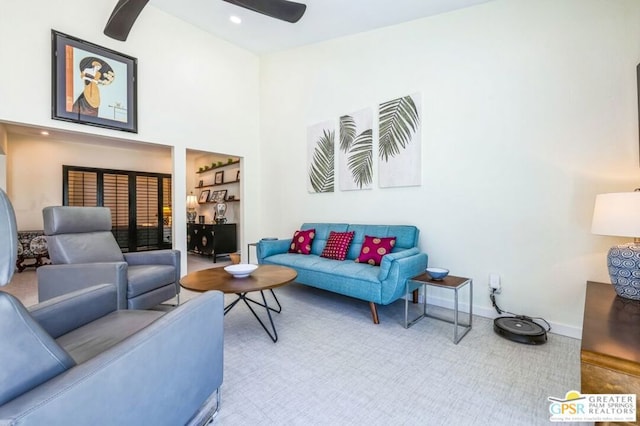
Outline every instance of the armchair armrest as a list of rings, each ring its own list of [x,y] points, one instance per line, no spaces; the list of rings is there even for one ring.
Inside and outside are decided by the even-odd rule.
[[[38,292],[39,303],[80,289],[108,283],[115,284],[118,298],[118,309],[127,309],[127,262],[105,262],[102,263],[47,265],[37,268]]]
[[[286,253],[291,245],[291,239],[281,239],[277,240],[260,240],[257,245],[256,250],[257,255],[259,264],[262,264],[264,258],[277,254]]]
[[[94,358],[72,368],[0,407],[0,423],[49,424],[54,421],[59,424],[142,424],[169,425],[186,424],[222,383],[223,375],[223,294],[213,290],[190,300],[130,337]]]
[[[126,262],[131,265],[142,265],[157,264],[170,265],[179,267],[180,263],[180,251],[168,249],[166,250],[158,250],[139,252],[123,253]]]
[[[28,308],[31,315],[45,330],[53,339],[104,316],[111,312],[117,310],[117,290],[113,284],[102,284],[59,296]]]
[[[423,272],[427,266],[428,258],[427,254],[421,252],[415,247],[402,251],[388,254],[383,257],[380,267],[379,278],[382,283],[382,303],[387,304],[399,298],[403,294],[406,280]]]

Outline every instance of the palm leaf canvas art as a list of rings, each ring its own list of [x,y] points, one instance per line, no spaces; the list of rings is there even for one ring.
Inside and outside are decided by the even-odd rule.
[[[317,193],[334,192],[335,156],[335,125],[333,121],[328,121],[308,127],[307,132],[308,177],[307,188],[310,193]]]
[[[373,178],[373,144],[372,129],[373,115],[371,107],[340,117],[339,135],[340,139],[338,153],[339,188],[344,191],[351,190],[371,189]]]
[[[414,94],[385,102],[379,105],[379,136],[378,159],[379,187],[417,186],[421,185],[421,94]]]

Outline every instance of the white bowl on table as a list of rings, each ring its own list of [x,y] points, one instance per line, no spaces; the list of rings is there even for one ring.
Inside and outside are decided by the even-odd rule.
[[[442,280],[448,275],[449,271],[448,269],[442,268],[426,268],[426,272],[430,275],[433,280],[438,280],[436,281]]]
[[[236,278],[243,278],[247,277],[258,268],[258,265],[250,264],[233,264],[224,267],[224,270],[228,273],[232,275]]]

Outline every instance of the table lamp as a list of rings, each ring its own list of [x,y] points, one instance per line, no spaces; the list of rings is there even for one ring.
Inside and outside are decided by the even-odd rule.
[[[197,215],[196,208],[198,201],[197,197],[191,193],[191,194],[187,196],[186,202],[187,208],[187,218],[189,223],[195,223],[195,219]]]
[[[607,258],[607,264],[611,282],[617,294],[625,299],[640,300],[640,238],[640,191],[633,192],[599,194],[596,198],[591,231],[595,234],[611,236],[634,237],[634,242],[610,247]]]

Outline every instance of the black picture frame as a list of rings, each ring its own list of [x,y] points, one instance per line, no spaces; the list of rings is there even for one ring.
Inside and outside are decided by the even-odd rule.
[[[224,181],[224,171],[219,171],[215,173],[214,184],[222,184]]]
[[[137,114],[137,59],[51,29],[52,51],[52,119],[65,121],[136,133],[138,129]]]
[[[206,203],[208,201],[210,193],[210,190],[207,189],[200,192],[198,202],[200,204]]]
[[[208,201],[216,203],[224,202],[226,198],[227,190],[218,190],[212,192],[210,197]]]

